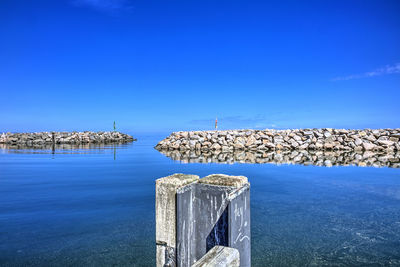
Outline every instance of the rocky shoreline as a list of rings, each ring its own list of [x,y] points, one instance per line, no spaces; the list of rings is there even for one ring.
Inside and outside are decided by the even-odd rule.
[[[175,132],[158,143],[155,148],[159,150],[200,151],[204,152],[209,151],[220,151],[224,152],[241,151],[287,151],[294,150],[327,151],[382,151],[387,152],[400,151],[400,128],[394,129],[377,129],[351,130],[341,129],[323,128],[321,129],[301,129],[279,130],[270,129],[262,130],[234,130]]]
[[[2,133],[0,136],[0,144],[16,145],[33,146],[42,146],[48,144],[91,144],[114,143],[122,143],[136,141],[133,137],[127,134],[116,132],[107,131],[105,132],[102,131],[98,132],[84,131],[86,132],[46,132],[24,133]]]

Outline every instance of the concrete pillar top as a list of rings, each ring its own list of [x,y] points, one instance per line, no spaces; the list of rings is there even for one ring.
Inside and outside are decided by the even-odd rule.
[[[243,176],[231,176],[223,174],[211,174],[199,180],[199,183],[222,186],[227,186],[239,188],[249,183],[247,177]]]
[[[191,183],[196,181],[199,180],[199,176],[195,175],[185,174],[179,173],[177,173],[166,177],[160,178],[156,180],[156,185],[160,185],[162,184],[166,185],[170,185],[177,188]]]

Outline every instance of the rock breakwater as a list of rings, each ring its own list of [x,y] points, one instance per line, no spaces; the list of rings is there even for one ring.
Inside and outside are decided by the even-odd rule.
[[[323,128],[321,129],[301,129],[279,130],[270,129],[264,130],[235,130],[175,132],[157,144],[155,148],[159,150],[200,151],[220,151],[224,152],[239,151],[267,151],[271,150],[282,151],[290,150],[343,151],[383,151],[387,152],[400,151],[400,129],[374,129],[354,130]]]
[[[4,133],[0,135],[0,144],[18,145],[33,146],[41,146],[47,144],[85,144],[94,143],[92,144],[111,143],[117,142],[119,143],[135,141],[136,139],[129,135],[123,133],[117,132],[96,132],[87,131],[83,132],[46,132],[24,133]]]

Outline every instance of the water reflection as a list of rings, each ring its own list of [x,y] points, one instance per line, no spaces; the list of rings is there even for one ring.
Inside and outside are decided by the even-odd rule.
[[[130,143],[122,142],[120,143],[98,144],[48,144],[29,146],[18,144],[0,144],[0,153],[13,154],[97,154],[108,153],[112,152],[114,155],[114,160],[116,159],[117,149],[127,147]]]
[[[400,168],[400,153],[380,153],[368,151],[363,152],[325,151],[253,151],[239,151],[224,153],[220,151],[207,151],[209,152],[194,151],[160,150],[160,152],[171,159],[185,163],[224,163],[228,164],[239,163],[252,163],[292,164],[324,166],[330,167],[333,166],[362,166],[383,167]]]

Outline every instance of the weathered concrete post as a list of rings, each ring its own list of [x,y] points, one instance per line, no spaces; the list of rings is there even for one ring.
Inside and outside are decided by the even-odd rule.
[[[156,261],[158,267],[163,267],[166,263],[166,266],[175,266],[176,258],[175,260],[176,246],[176,190],[180,187],[184,186],[198,180],[200,176],[194,175],[175,174],[156,180],[156,235],[157,257]]]
[[[223,246],[237,249],[240,255],[240,267],[250,267],[250,186],[246,177],[242,176],[231,176],[220,174],[211,175],[199,180],[198,176],[177,174],[156,180],[156,188],[157,252],[157,267],[168,266],[190,267],[216,246]],[[224,250],[225,253],[233,250]],[[161,208],[166,210],[157,210]]]

